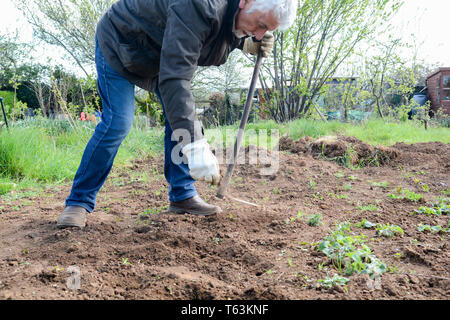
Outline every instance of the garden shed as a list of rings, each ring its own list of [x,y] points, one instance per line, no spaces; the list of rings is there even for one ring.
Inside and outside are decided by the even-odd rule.
[[[440,68],[432,73],[427,77],[426,84],[428,88],[428,93],[431,103],[431,109],[433,113],[436,113],[440,108],[444,114],[450,115],[450,67],[444,67]]]

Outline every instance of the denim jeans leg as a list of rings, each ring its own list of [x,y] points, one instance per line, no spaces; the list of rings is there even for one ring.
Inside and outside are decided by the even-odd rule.
[[[165,126],[164,149],[165,154],[164,173],[166,179],[169,184],[169,201],[174,202],[182,201],[190,198],[198,194],[194,185],[195,180],[190,175],[188,165],[184,163],[176,164],[172,161],[171,155],[173,148],[179,143],[176,141],[172,141],[172,130],[166,117],[164,104],[163,102],[158,88],[156,88],[155,92],[159,99],[163,109],[163,113],[165,120]],[[180,158],[182,155],[180,151]]]
[[[134,116],[134,85],[117,73],[109,66],[101,52],[96,38],[96,52],[95,59],[98,76],[97,85],[102,101],[103,111],[101,115],[101,119],[96,128],[84,151],[80,164],[75,176],[70,195],[66,200],[66,206],[71,205],[81,206],[91,212],[95,209],[97,193],[103,185],[110,172],[119,147],[131,128]]]

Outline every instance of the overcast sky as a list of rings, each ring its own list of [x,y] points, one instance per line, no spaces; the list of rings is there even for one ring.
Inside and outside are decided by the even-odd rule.
[[[440,65],[450,67],[450,38],[447,31],[449,28],[448,23],[450,12],[450,0],[406,0],[397,19],[392,20],[398,30],[398,34],[403,34],[407,41],[411,41],[411,33],[416,34],[417,43],[423,43],[418,57],[425,59],[429,64],[439,63]],[[31,29],[25,22],[20,13],[14,7],[11,0],[0,0],[0,29],[3,34],[7,30],[12,31],[18,28],[23,39],[28,42],[31,38]]]

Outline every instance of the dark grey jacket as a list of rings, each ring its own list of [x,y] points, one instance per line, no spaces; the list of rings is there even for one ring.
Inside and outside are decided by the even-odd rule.
[[[217,66],[225,63],[230,52],[236,48],[242,48],[244,39],[236,38],[232,31],[234,18],[238,10],[239,0],[119,0],[104,14],[97,27],[97,35],[101,51],[112,68],[131,82],[145,90],[154,90],[158,86],[165,106],[167,118],[173,130],[181,128],[187,129],[191,134],[191,141],[203,137],[202,130],[196,117],[194,101],[190,88],[190,83],[197,66]]]

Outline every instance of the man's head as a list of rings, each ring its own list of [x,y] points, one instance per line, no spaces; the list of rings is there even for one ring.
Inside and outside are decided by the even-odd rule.
[[[277,29],[281,30],[285,30],[290,27],[295,19],[297,8],[297,4],[298,0],[240,0],[239,7],[239,11],[236,17],[235,26],[236,33],[239,37],[250,36],[254,36],[256,39],[261,40],[267,31],[273,31]]]

